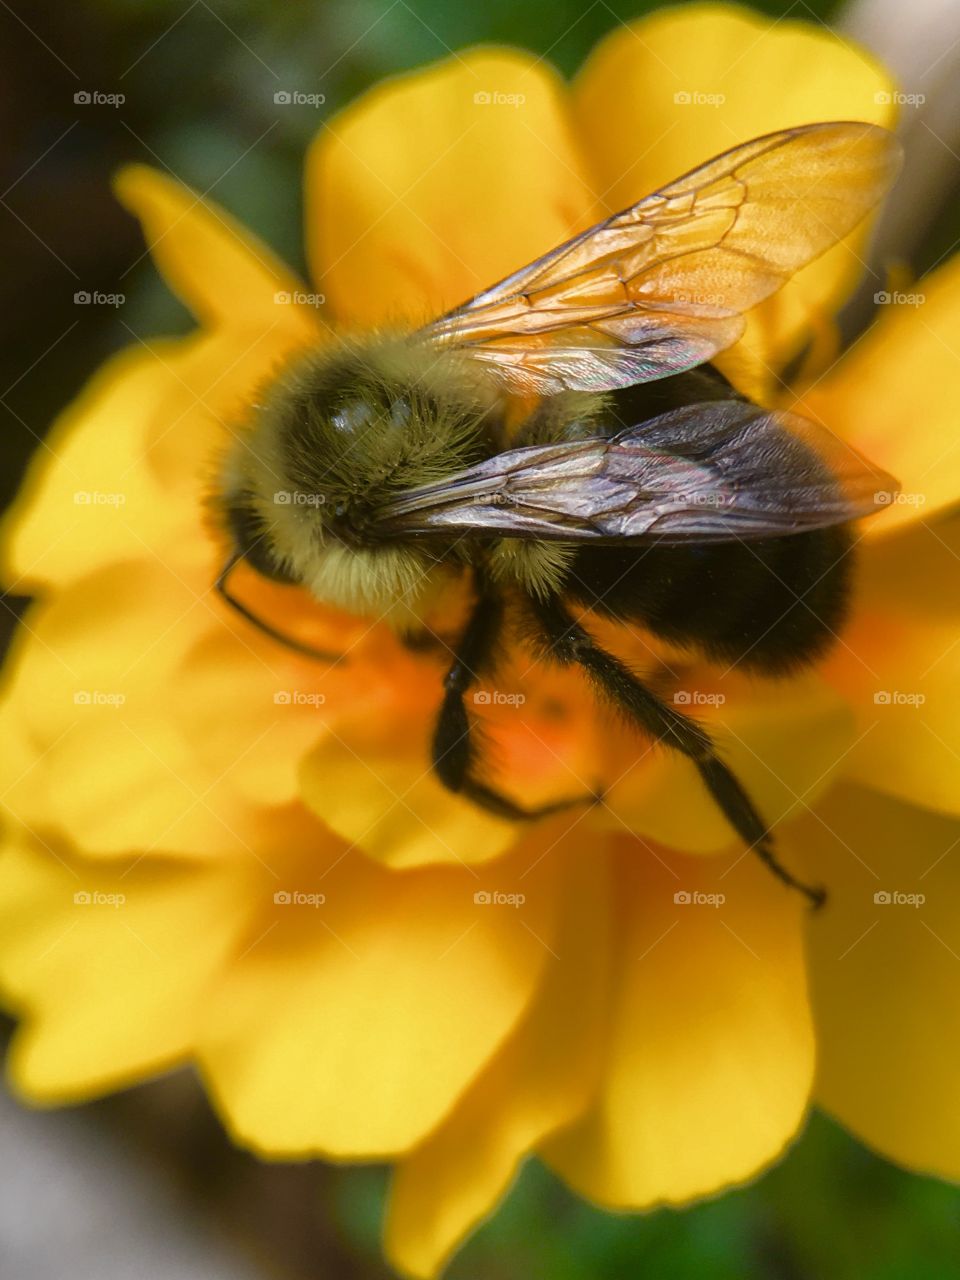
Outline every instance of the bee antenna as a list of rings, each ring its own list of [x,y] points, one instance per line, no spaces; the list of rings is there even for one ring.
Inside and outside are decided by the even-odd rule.
[[[283,633],[261,618],[229,591],[227,584],[229,576],[244,557],[242,551],[237,551],[232,555],[221,569],[214,583],[214,588],[221,597],[232,609],[263,634],[292,651],[315,660],[331,663],[347,662],[345,655],[329,653],[315,648]]]

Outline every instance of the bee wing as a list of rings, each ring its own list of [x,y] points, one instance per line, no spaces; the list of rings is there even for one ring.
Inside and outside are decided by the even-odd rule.
[[[444,480],[402,493],[382,511],[373,531],[383,536],[427,535],[448,532],[460,535],[568,541],[691,543],[757,539],[826,527],[868,515],[891,502],[898,487],[889,475],[870,466],[863,457],[809,420],[786,412],[770,412],[746,402],[730,400],[687,406],[611,436],[514,449],[496,456]]]
[[[742,314],[780,288],[794,273],[850,232],[882,197],[896,176],[902,150],[890,132],[866,123],[830,122],[779,131],[738,146],[591,228],[431,323],[423,332],[429,339],[452,344],[491,367],[510,392],[552,394],[564,389],[612,389],[674,374],[703,363],[738,340],[746,327]]]

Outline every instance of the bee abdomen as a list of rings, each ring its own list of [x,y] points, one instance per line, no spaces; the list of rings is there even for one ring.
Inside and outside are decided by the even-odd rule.
[[[852,562],[850,530],[842,526],[779,538],[691,547],[640,548],[601,546],[580,549],[565,592],[581,603],[619,620],[639,622],[665,641],[698,649],[707,659],[769,674],[784,673],[811,663],[831,645],[843,621]]]

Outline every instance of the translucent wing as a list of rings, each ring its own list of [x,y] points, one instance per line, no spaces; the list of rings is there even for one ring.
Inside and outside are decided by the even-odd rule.
[[[571,541],[655,541],[667,544],[755,539],[821,528],[865,516],[888,504],[897,490],[897,483],[823,429],[794,414],[767,411],[744,401],[728,400],[685,407],[608,437],[521,448],[502,453],[442,481],[404,492],[381,512],[374,531],[383,537],[452,533],[459,535]]]
[[[455,345],[490,366],[510,391],[552,394],[563,389],[612,389],[677,373],[703,363],[741,337],[744,313],[781,287],[795,272],[849,233],[881,198],[897,174],[901,147],[887,130],[865,123],[831,122],[780,131],[736,147],[571,240],[428,325],[424,336]]]

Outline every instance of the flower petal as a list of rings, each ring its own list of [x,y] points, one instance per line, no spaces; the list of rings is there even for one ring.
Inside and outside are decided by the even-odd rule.
[[[901,494],[888,510],[863,525],[867,537],[884,537],[903,527],[960,504],[960,446],[955,405],[960,394],[960,348],[956,336],[960,329],[960,254],[915,286],[919,305],[887,305],[874,325],[826,376],[803,396],[797,407],[854,445],[877,467],[886,469],[901,482]]]
[[[855,742],[843,761],[844,776],[915,804],[960,816],[960,725],[956,711],[960,697],[960,518],[929,523],[919,522],[893,537],[871,541],[862,551],[850,616],[842,639],[824,668],[824,676],[843,692],[856,718]]]
[[[552,949],[555,954],[530,1012],[503,1049],[463,1097],[449,1118],[399,1165],[394,1177],[385,1230],[385,1249],[393,1265],[407,1275],[431,1277],[458,1243],[490,1210],[509,1185],[523,1157],[541,1141],[581,1113],[595,1086],[600,1059],[611,937],[609,866],[602,854],[585,858],[579,853],[564,891],[563,913]]]
[[[104,563],[143,555],[145,546],[190,556],[187,530],[193,531],[196,520],[165,492],[144,462],[152,407],[161,402],[172,381],[167,361],[175,361],[181,343],[158,343],[154,350],[129,349],[106,364],[56,423],[47,443],[35,456],[26,482],[4,526],[4,575],[9,588],[25,594],[45,583],[67,583]]]
[[[829,888],[830,900],[810,928],[811,985],[820,1050],[817,1093],[820,1102],[865,1142],[909,1168],[960,1179],[960,1106],[956,1066],[960,1050],[960,860],[960,822],[922,811],[862,787],[837,788],[812,816],[797,824],[790,837]],[[919,906],[909,895],[921,895]]]
[[[281,325],[307,337],[320,331],[314,311],[290,301],[303,286],[269,250],[223,210],[179,182],[148,166],[134,165],[123,169],[116,178],[115,191],[122,204],[141,221],[150,254],[168,284],[204,325],[257,328]]]
[[[9,846],[0,858],[0,982],[10,1003],[24,1013],[25,1021],[14,1038],[10,1067],[15,1086],[35,1102],[62,1103],[128,1084],[188,1056],[207,1015],[211,983],[246,923],[245,876],[238,858],[203,864],[144,859],[89,863],[55,847],[27,841]]]
[[[724,761],[731,767],[769,825],[773,827],[815,800],[842,766],[845,753],[853,739],[853,718],[841,695],[818,676],[804,675],[785,680],[750,680],[731,670],[725,675],[697,679],[697,689],[682,688],[680,708],[693,714],[710,732]],[[600,818],[607,830],[623,832],[624,828],[673,848],[696,853],[717,853],[730,848],[737,838],[692,764],[674,751],[652,746],[633,734],[635,764],[618,768],[619,781],[609,792]]]
[[[586,152],[593,162],[597,186],[609,211],[621,209],[714,156],[755,137],[783,128],[824,120],[861,120],[890,125],[895,117],[892,81],[869,55],[827,29],[804,22],[769,18],[730,4],[697,4],[666,8],[614,32],[598,45],[574,84],[575,104]],[[724,363],[732,374],[748,353],[768,367],[788,359],[806,336],[811,320],[834,312],[862,270],[856,235],[798,273],[793,282],[757,310],[744,340]]]
[[[476,864],[501,856],[516,840],[516,824],[493,816],[444,788],[431,771],[428,741],[420,732],[415,737],[422,750],[386,751],[379,755],[356,756],[344,740],[334,735],[324,739],[307,755],[301,776],[304,798],[333,830],[384,864],[398,870],[438,863]]]
[[[236,1139],[268,1155],[376,1157],[407,1151],[435,1127],[515,1027],[536,992],[553,943],[559,885],[548,857],[533,866],[546,847],[529,844],[483,879],[449,867],[392,873],[349,851],[327,866],[312,856],[282,890],[323,894],[324,902],[314,908],[287,901],[266,912],[261,933],[231,967],[210,1015],[199,1051],[206,1078]],[[475,895],[494,891],[525,894],[522,907],[475,900]]]
[[[603,1205],[640,1208],[663,1202],[678,1204],[748,1178],[779,1155],[803,1119],[813,1072],[813,1038],[806,998],[802,938],[803,902],[773,878],[757,859],[745,856],[731,876],[718,881],[703,860],[656,855],[637,842],[624,841],[619,870],[623,919],[618,983],[606,1072],[596,1105],[584,1119],[546,1145],[548,1160],[578,1192]],[[696,901],[697,892],[727,897],[720,907]]]
[[[313,145],[307,167],[307,237],[313,272],[341,323],[363,326],[427,320],[553,248],[590,222],[593,199],[581,175],[579,155],[569,130],[563,86],[543,61],[517,51],[480,48],[375,88],[326,126]]]
[[[318,663],[280,648],[254,632],[248,643],[238,635],[211,629],[185,656],[168,701],[175,721],[190,725],[190,740],[201,774],[225,778],[244,802],[276,808],[300,800],[300,767],[304,756],[325,733],[324,714],[328,700],[349,697],[349,685],[329,675],[318,679]]]
[[[184,656],[212,625],[209,606],[175,576],[153,564],[142,562],[102,570],[30,611],[9,664],[11,683],[4,705],[4,721],[28,735],[35,752],[28,769],[10,785],[5,801],[20,821],[36,830],[59,830],[86,854],[110,855],[137,850],[186,853],[227,852],[240,848],[253,811],[239,802],[229,786],[229,766],[204,770],[192,738],[195,727],[188,718],[165,716]],[[237,732],[233,760],[241,757],[248,745]]]
[[[69,583],[107,563],[150,556],[185,578],[197,577],[208,588],[219,565],[217,549],[205,526],[205,504],[220,455],[253,390],[289,355],[294,346],[288,333],[277,328],[261,333],[224,332],[128,349],[107,363],[56,423],[46,445],[35,455],[27,481],[4,526],[4,574],[23,593],[45,583]]]
[[[414,672],[408,667],[407,673],[390,669],[386,686],[374,667],[367,668],[365,681],[355,687],[353,706],[329,722],[330,731],[305,757],[300,775],[304,801],[341,837],[390,867],[402,869],[436,863],[473,864],[504,854],[517,838],[518,825],[487,813],[443,787],[431,767],[431,738],[442,690],[440,671]]]

